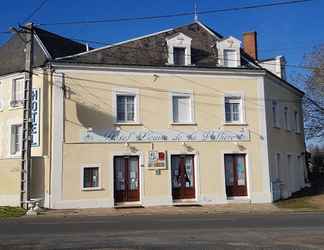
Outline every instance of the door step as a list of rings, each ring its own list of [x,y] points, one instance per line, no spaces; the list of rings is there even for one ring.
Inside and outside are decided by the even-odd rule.
[[[247,197],[228,197],[227,200],[228,203],[251,203],[251,200]]]
[[[201,207],[202,205],[193,200],[174,200],[173,202],[173,206],[178,207]]]
[[[115,204],[114,208],[117,209],[124,209],[139,208],[144,208],[144,207],[141,203],[133,202],[135,203],[131,202],[123,202],[121,203],[115,203]]]

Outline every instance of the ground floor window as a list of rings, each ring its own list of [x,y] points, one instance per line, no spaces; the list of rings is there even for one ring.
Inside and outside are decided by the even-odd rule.
[[[21,152],[22,142],[22,126],[21,124],[11,125],[11,135],[10,150],[11,155],[15,155]]]
[[[83,189],[86,189],[99,188],[99,167],[84,167],[83,170]]]
[[[247,196],[247,184],[246,171],[245,154],[225,154],[224,157],[225,174],[226,192],[228,197],[241,196]]]

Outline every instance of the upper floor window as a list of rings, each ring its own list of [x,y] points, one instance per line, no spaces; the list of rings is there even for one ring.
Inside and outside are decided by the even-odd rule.
[[[135,96],[131,95],[117,95],[117,122],[134,122],[135,120]]]
[[[22,142],[22,125],[20,124],[16,124],[18,125],[12,125],[11,128],[11,134],[10,151],[11,155],[15,155],[21,152]]]
[[[288,130],[289,128],[289,124],[288,111],[288,107],[284,107],[284,128]]]
[[[225,99],[225,122],[228,123],[241,123],[243,119],[242,114],[242,100],[241,96],[226,96]]]
[[[300,131],[299,115],[298,111],[295,111],[294,114],[294,131],[297,133],[301,132]]]
[[[166,64],[173,65],[191,65],[191,38],[187,36],[182,33],[178,33],[176,34],[166,38],[166,40],[168,48],[168,63]]]
[[[193,122],[192,94],[181,94],[175,93],[177,94],[172,94],[172,111],[173,123],[189,123]]]
[[[23,104],[24,96],[24,78],[21,78],[13,80],[12,88],[12,92],[11,105],[13,107],[21,106]]]
[[[134,123],[138,122],[138,91],[133,89],[128,89],[124,90],[125,89],[121,90],[113,91],[114,109],[115,118],[115,122],[120,123]]]
[[[278,118],[278,105],[277,101],[272,101],[272,115],[273,123],[273,127],[279,127]]]

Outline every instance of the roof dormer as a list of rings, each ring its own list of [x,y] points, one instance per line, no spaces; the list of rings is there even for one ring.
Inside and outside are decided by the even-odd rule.
[[[218,42],[217,41],[218,57],[218,61],[219,65],[226,67],[238,67],[241,65],[240,58],[240,53],[241,41],[231,36],[229,37]]]
[[[168,63],[166,64],[173,65],[177,65],[184,66],[191,65],[191,43],[192,39],[182,33],[178,33],[174,35],[166,38],[166,40],[168,48]]]

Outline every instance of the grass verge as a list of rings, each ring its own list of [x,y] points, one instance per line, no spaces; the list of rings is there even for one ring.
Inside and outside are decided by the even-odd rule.
[[[321,207],[311,201],[311,197],[299,197],[297,198],[293,198],[276,202],[275,205],[279,208],[284,209],[303,210],[319,210],[320,208]]]
[[[10,207],[6,206],[4,207],[0,207],[0,218],[19,217],[22,216],[26,213],[26,210],[22,208],[18,207]]]

